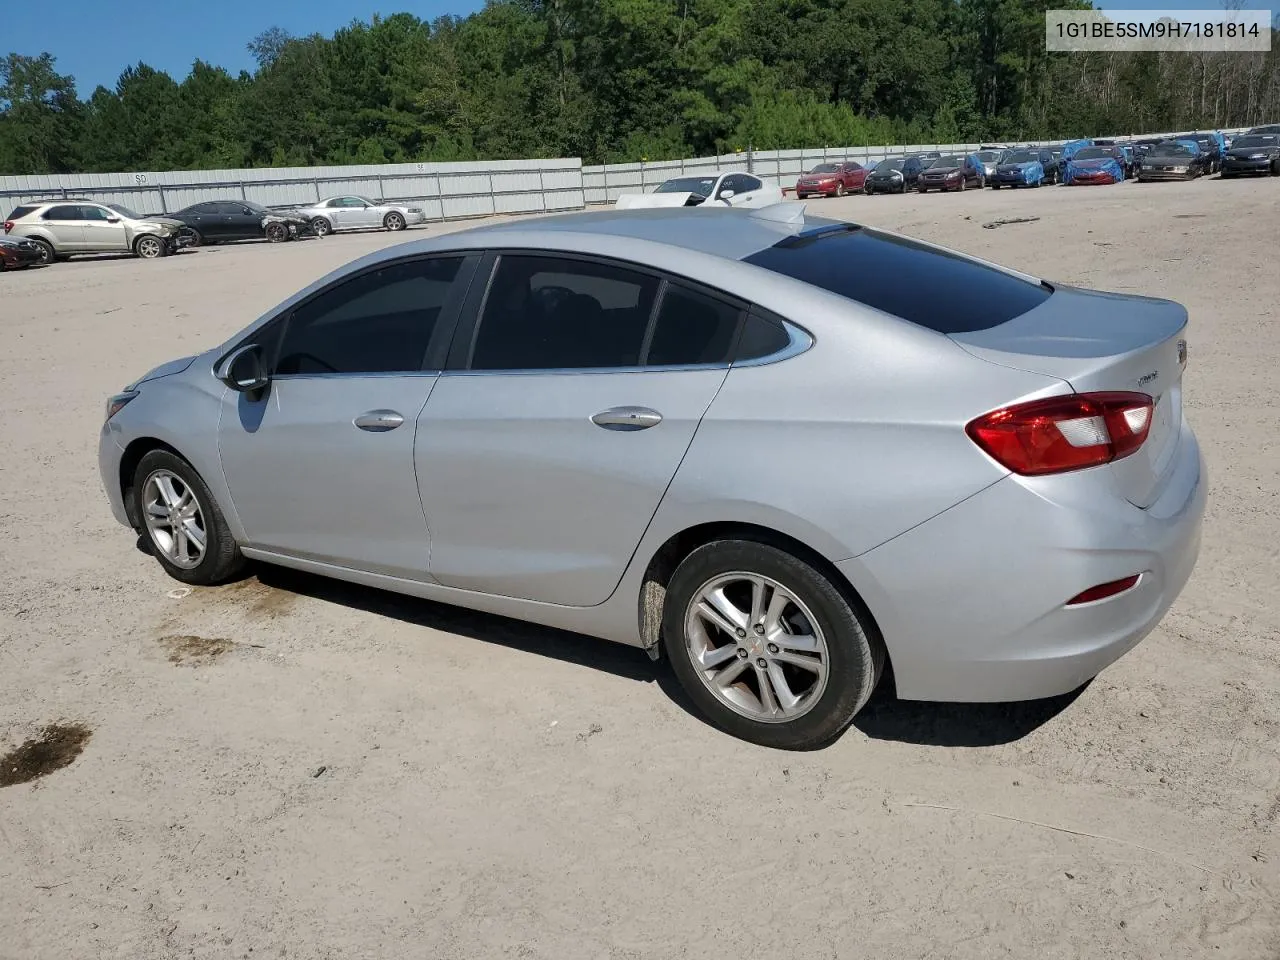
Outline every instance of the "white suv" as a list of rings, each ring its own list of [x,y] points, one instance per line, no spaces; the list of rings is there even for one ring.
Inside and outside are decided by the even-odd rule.
[[[180,221],[164,217],[142,217],[123,206],[78,199],[59,199],[25,204],[14,209],[3,224],[5,234],[30,240],[40,246],[43,263],[65,259],[74,254],[131,252],[142,258],[158,258],[175,251],[182,243],[178,237],[183,225]]]

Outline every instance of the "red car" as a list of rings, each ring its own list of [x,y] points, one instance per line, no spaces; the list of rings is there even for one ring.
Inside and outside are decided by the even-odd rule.
[[[856,162],[851,161],[840,163],[821,163],[798,179],[795,190],[798,200],[811,195],[832,196],[839,197],[851,192],[863,192],[868,170]]]

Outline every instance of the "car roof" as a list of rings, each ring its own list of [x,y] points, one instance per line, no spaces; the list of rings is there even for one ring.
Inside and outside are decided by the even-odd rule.
[[[732,260],[739,260],[773,245],[796,232],[795,226],[758,216],[760,210],[724,209],[690,210],[682,208],[642,208],[621,210],[610,208],[602,211],[580,212],[517,220],[481,226],[447,235],[439,239],[458,247],[500,246],[505,242],[519,240],[515,245],[556,248],[558,242],[572,237],[579,239],[641,241],[697,251]],[[802,226],[807,229],[832,224],[836,221],[805,215]]]

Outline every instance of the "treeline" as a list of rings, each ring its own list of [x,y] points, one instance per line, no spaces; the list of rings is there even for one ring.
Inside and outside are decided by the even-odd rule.
[[[0,173],[111,171],[576,156],[591,162],[685,157],[750,148],[1032,139],[1246,125],[1280,120],[1280,41],[1267,54],[1046,54],[1044,36],[1045,0],[493,0],[477,14],[425,22],[407,13],[353,24],[331,36],[294,37],[273,29],[247,43],[259,66],[251,75],[200,62],[180,81],[141,62],[124,70],[114,89],[99,87],[82,100],[72,77],[59,74],[54,56],[9,54],[0,64]]]

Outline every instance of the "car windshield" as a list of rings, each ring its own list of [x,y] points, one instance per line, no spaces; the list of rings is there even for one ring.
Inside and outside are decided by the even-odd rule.
[[[886,159],[879,162],[874,168],[875,172],[884,173],[895,171],[899,171],[904,167],[905,160],[901,159]]]
[[[1233,148],[1253,148],[1274,147],[1280,144],[1280,136],[1272,135],[1254,135],[1238,137],[1234,142]]]
[[[656,193],[692,193],[704,197],[709,197],[715,182],[716,178],[712,177],[684,177],[666,181],[657,188]]]
[[[980,151],[977,155],[983,162],[993,162],[999,160],[1003,152],[998,150],[988,150],[984,151]]]
[[[1112,157],[1112,148],[1098,147],[1091,147],[1080,150],[1074,157],[1075,160],[1089,160],[1106,159]]]
[[[1014,151],[1005,157],[1003,162],[1013,164],[1035,162],[1039,162],[1039,157],[1030,151]]]
[[[1197,138],[1197,141],[1203,149],[1212,149],[1215,144],[1210,138]]]
[[[964,162],[964,158],[960,156],[955,155],[939,157],[930,164],[931,169],[953,168],[962,166]]]
[[[832,173],[839,171],[839,165],[832,163],[824,163],[816,166],[810,171],[811,174]]]
[[[106,204],[107,207],[127,218],[136,220],[143,219],[141,216],[125,206],[117,204]]]
[[[1062,150],[1053,150],[1049,152],[1055,161],[1061,159],[1063,152]]]
[[[1148,152],[1148,156],[1183,157],[1190,157],[1194,155],[1193,152],[1187,145],[1179,143],[1164,143],[1153,146]]]

